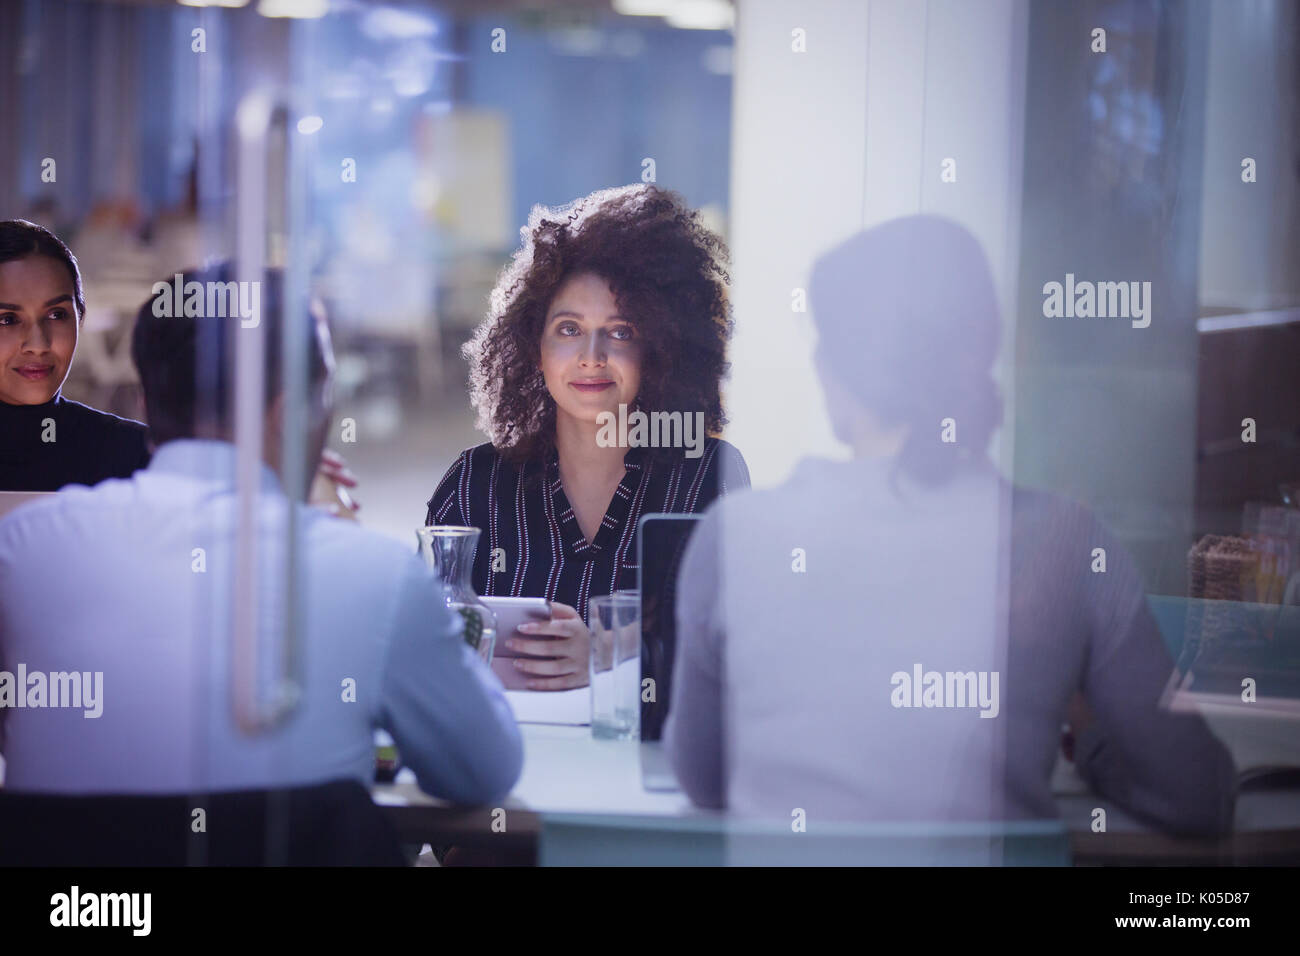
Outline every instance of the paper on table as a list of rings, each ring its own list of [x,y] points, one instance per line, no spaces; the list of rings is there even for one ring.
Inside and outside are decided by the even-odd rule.
[[[505,695],[513,710],[517,723],[537,723],[575,725],[586,725],[590,723],[590,688],[584,687],[565,691],[505,691]]]

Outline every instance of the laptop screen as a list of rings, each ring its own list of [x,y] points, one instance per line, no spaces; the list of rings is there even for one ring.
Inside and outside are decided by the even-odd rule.
[[[647,695],[643,690],[641,708],[641,741],[656,741],[660,739],[669,708],[676,637],[675,611],[678,570],[689,538],[699,519],[697,515],[646,515],[640,520],[638,532],[638,580],[641,599],[642,687],[646,678],[653,679],[654,701],[646,700]]]

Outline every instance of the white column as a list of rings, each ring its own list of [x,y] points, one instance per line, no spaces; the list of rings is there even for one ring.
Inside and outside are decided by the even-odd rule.
[[[728,437],[746,455],[756,487],[780,483],[797,460],[808,455],[844,456],[844,450],[832,436],[811,362],[812,316],[792,311],[793,289],[805,289],[816,256],[863,227],[921,211],[948,216],[965,225],[984,244],[1002,300],[1005,331],[1000,377],[1009,404],[1010,357],[1019,234],[1026,22],[1026,0],[824,0],[806,3],[787,0],[741,0],[737,14],[732,159],[731,236],[736,333],[732,348],[733,375],[727,393]],[[993,450],[999,459],[1010,463],[1010,429],[1004,429]],[[941,162],[955,159],[957,182],[941,181]],[[793,51],[801,29],[807,52]]]

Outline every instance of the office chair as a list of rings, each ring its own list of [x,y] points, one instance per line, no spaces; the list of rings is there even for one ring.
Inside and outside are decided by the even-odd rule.
[[[246,790],[194,795],[54,795],[0,791],[0,866],[380,866],[405,866],[395,830],[371,800],[367,789],[353,779],[277,790]]]

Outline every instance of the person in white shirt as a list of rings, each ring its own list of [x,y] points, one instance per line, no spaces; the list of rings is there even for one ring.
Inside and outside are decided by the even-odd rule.
[[[980,244],[967,229],[947,219],[924,215],[899,218],[853,235],[816,260],[808,289],[819,338],[815,358],[833,432],[854,452],[850,461],[806,460],[777,488],[737,492],[711,507],[690,540],[679,575],[677,649],[664,746],[683,789],[695,803],[739,817],[790,822],[797,808],[809,831],[827,820],[850,823],[1040,821],[1058,816],[1050,781],[1065,719],[1075,735],[1073,762],[1102,807],[1118,806],[1162,831],[1217,835],[1232,827],[1235,785],[1233,758],[1198,715],[1173,713],[1160,703],[1174,665],[1148,609],[1138,567],[1119,541],[1086,507],[1051,494],[1015,486],[1000,474],[985,452],[1003,411],[992,373],[1002,334],[992,277]]]
[[[268,271],[259,290],[266,382],[260,486],[255,497],[255,666],[246,673],[234,652],[241,505],[230,416],[236,337],[253,333],[238,317],[168,315],[157,294],[141,307],[132,345],[156,451],[149,467],[129,478],[76,487],[16,510],[0,523],[0,727],[8,789],[63,793],[176,793],[301,785],[351,777],[369,785],[374,776],[374,729],[387,729],[426,793],[460,803],[490,803],[510,792],[522,769],[521,738],[498,680],[465,643],[435,577],[401,544],[300,503],[301,488],[286,489],[285,399],[279,379],[285,334],[308,339],[307,462],[319,461],[331,418],[332,353],[322,312],[282,318],[282,276]],[[297,676],[298,699],[283,718],[262,727],[237,719],[236,696],[246,714],[272,703],[273,678],[284,671]],[[184,275],[207,289],[234,278],[226,266]],[[296,589],[297,653],[283,653],[290,596]],[[296,543],[297,589],[286,586],[291,534]]]

